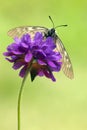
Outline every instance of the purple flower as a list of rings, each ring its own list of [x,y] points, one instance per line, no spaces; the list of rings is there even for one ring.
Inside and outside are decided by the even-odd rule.
[[[17,69],[21,68],[19,75],[22,77],[24,77],[25,76],[27,71],[30,72],[32,82],[36,76],[44,76],[44,75],[48,78],[53,79],[51,80],[55,81],[55,77],[54,77],[52,72],[54,71],[56,72],[60,71],[62,63],[60,61],[62,57],[61,57],[60,53],[55,51],[56,47],[56,46],[52,38],[50,37],[44,39],[42,33],[37,32],[34,37],[33,40],[28,33],[24,35],[20,38],[15,38],[13,43],[8,46],[7,48],[7,52],[4,52],[4,55],[8,61],[13,63],[13,69],[17,70]]]

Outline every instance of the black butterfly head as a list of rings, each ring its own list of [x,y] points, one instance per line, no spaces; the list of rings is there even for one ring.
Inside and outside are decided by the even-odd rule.
[[[55,29],[53,28],[51,29],[49,29],[47,33],[46,32],[45,37],[54,37],[55,35]]]
[[[49,29],[48,32],[48,36],[53,36],[55,33],[55,29],[53,28],[51,29]]]

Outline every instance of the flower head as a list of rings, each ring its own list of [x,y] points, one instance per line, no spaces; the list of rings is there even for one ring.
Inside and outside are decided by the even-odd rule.
[[[61,56],[59,52],[55,52],[54,50],[56,47],[55,42],[54,44],[53,38],[49,37],[45,39],[43,37],[42,33],[38,32],[37,32],[34,37],[35,38],[30,38],[32,37],[28,34],[23,35],[21,38],[14,38],[14,42],[7,47],[7,52],[4,52],[4,55],[8,61],[13,63],[13,69],[17,70],[17,69],[21,68],[19,75],[22,77],[24,77],[26,74],[27,69],[30,72],[31,76],[31,80],[33,81],[36,76],[46,76],[48,78],[53,79],[51,80],[55,81],[55,77],[54,77],[52,72],[54,71],[56,72],[60,71],[61,67],[61,63],[60,61],[62,57]]]

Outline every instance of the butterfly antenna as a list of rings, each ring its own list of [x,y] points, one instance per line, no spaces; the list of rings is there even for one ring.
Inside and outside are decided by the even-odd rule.
[[[58,25],[60,26],[56,26],[55,29],[59,27],[65,27],[69,25]]]
[[[54,23],[50,15],[49,18],[53,25],[53,29],[54,27]]]

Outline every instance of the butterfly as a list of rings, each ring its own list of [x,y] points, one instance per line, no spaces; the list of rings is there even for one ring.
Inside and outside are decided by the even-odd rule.
[[[39,26],[23,26],[14,28],[8,31],[8,35],[13,38],[17,37],[21,37],[23,35],[27,33],[33,38],[36,32],[41,32],[45,38],[49,37],[49,36],[53,38],[55,42],[56,46],[56,50],[62,55],[62,69],[64,73],[68,78],[73,79],[74,77],[73,69],[71,61],[67,52],[61,40],[55,31],[54,24],[51,17],[49,15],[49,17],[53,24],[53,28],[49,29],[45,27]],[[64,25],[62,26],[67,26],[65,25]]]

